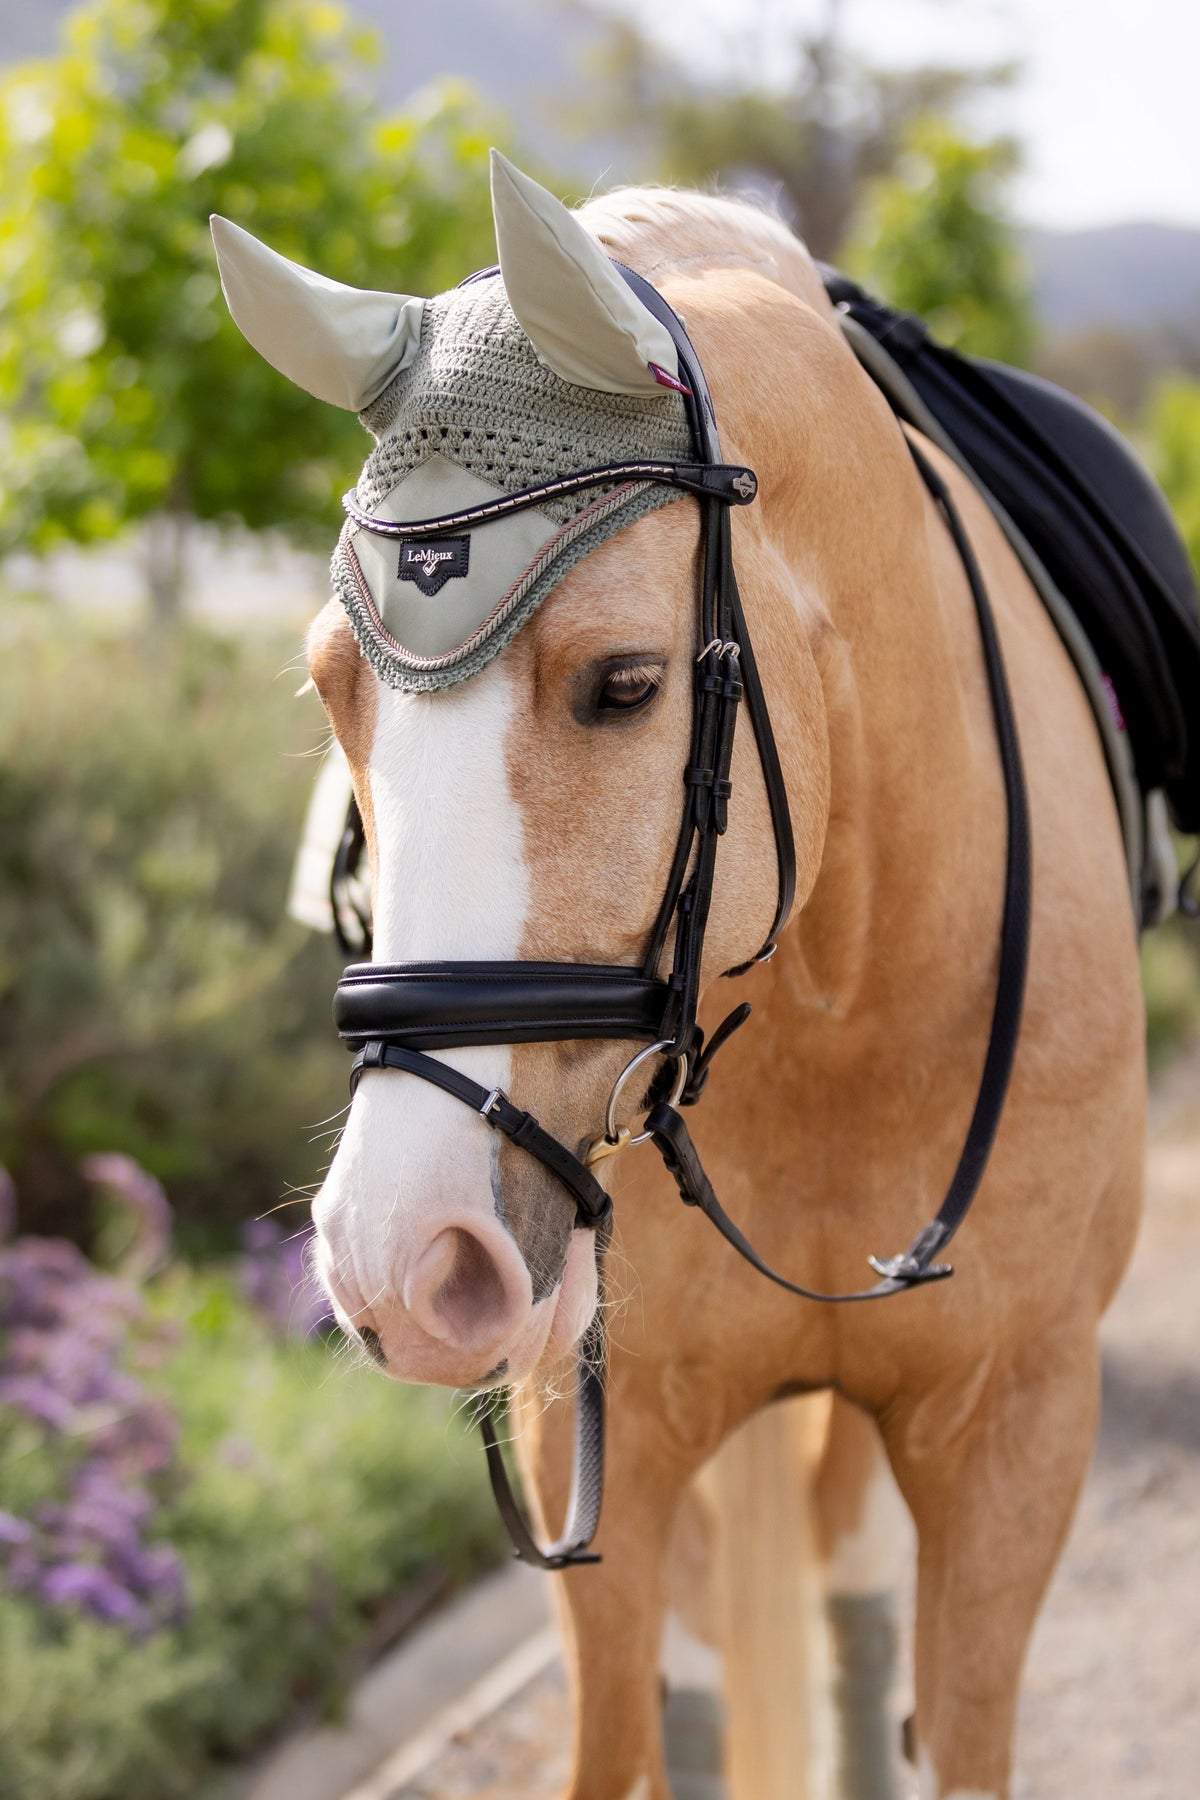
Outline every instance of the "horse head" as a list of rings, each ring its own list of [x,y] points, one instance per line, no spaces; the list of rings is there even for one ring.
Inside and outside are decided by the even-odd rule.
[[[339,591],[312,625],[308,646],[312,677],[349,763],[370,859],[376,961],[639,965],[644,961],[676,851],[699,643],[696,597],[703,557],[698,503],[676,488],[636,481],[556,499],[422,545],[348,526],[333,564]],[[576,215],[497,156],[492,179],[500,274],[430,300],[346,288],[293,265],[226,221],[213,221],[224,285],[237,324],[274,366],[317,396],[358,411],[377,439],[355,494],[369,516],[394,523],[470,510],[597,463],[690,453],[676,346],[605,253],[632,213],[600,203]],[[595,1243],[555,1175],[431,1083],[366,1069],[315,1208],[319,1267],[339,1320],[397,1378],[478,1387],[523,1377],[575,1345],[599,1302]],[[815,881],[829,801],[822,691],[799,594],[770,536],[784,498],[761,385],[738,378],[760,351],[745,287],[685,256],[665,290],[674,295],[719,393],[725,453],[767,470],[761,502],[736,519],[738,568],[771,674],[782,760],[792,796],[800,898]],[[490,1093],[499,1089],[574,1152],[598,1134],[613,1087],[638,1044],[595,1038],[569,1042],[461,1045],[443,1058]],[[734,742],[732,807],[704,943],[703,982],[751,959],[767,937],[777,894],[776,854],[762,773],[749,732]],[[804,254],[780,225],[757,218],[765,259],[793,258],[820,294]],[[788,295],[752,275],[767,313]],[[651,1063],[625,1097],[632,1111],[655,1070]],[[732,207],[710,201],[709,237]]]

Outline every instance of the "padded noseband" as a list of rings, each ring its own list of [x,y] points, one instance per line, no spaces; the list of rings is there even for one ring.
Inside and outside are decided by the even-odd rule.
[[[637,970],[598,965],[509,962],[433,962],[417,964],[351,964],[344,972],[335,994],[334,1017],[341,1038],[354,1050],[373,1039],[420,1049],[597,1038],[657,1041],[670,996],[668,985]]]

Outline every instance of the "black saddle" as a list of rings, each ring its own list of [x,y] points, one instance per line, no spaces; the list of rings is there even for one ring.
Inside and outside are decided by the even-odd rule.
[[[831,300],[885,349],[986,489],[1012,519],[1074,611],[1114,692],[1130,742],[1137,782],[1144,796],[1161,788],[1176,826],[1185,833],[1200,830],[1200,602],[1188,555],[1165,501],[1146,469],[1107,421],[1073,396],[1034,375],[991,361],[964,356],[934,342],[922,320],[876,302],[840,273],[826,267],[822,272]]]

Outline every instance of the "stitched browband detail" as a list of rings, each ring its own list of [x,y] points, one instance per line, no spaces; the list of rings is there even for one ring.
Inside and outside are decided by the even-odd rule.
[[[359,527],[386,538],[408,539],[439,535],[460,528],[485,523],[540,504],[551,499],[615,481],[656,481],[679,487],[703,497],[722,499],[733,505],[750,505],[757,492],[757,479],[752,470],[740,465],[708,464],[674,464],[666,462],[624,462],[577,473],[476,507],[419,521],[397,522],[373,515],[359,508],[356,489],[343,496],[343,506],[350,520]]]

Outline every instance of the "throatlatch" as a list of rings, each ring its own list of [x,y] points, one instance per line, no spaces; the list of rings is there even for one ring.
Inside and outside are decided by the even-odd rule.
[[[559,491],[637,480],[676,485],[700,498],[703,556],[690,747],[683,773],[683,812],[667,884],[641,967],[508,963],[351,964],[338,987],[334,1011],[341,1037],[356,1051],[352,1081],[371,1069],[392,1069],[430,1081],[462,1102],[555,1174],[573,1200],[578,1226],[595,1231],[600,1276],[611,1227],[611,1204],[591,1170],[631,1138],[615,1124],[615,1090],[605,1130],[581,1157],[567,1149],[497,1089],[490,1092],[424,1051],[468,1045],[610,1038],[644,1041],[625,1074],[655,1052],[675,1074],[669,1098],[652,1085],[642,1140],[655,1143],[686,1204],[698,1206],[741,1256],[767,1278],[802,1297],[837,1304],[884,1298],[951,1275],[951,1267],[934,1260],[961,1225],[982,1178],[1004,1104],[1019,1032],[1028,950],[1031,880],[1028,811],[1017,735],[998,637],[976,559],[945,484],[914,446],[915,465],[947,524],[968,578],[979,624],[1004,776],[1008,811],[1007,871],[997,993],[983,1078],[958,1167],[936,1218],[898,1255],[868,1259],[880,1280],[858,1292],[826,1294],[795,1284],[767,1266],[719,1204],[679,1110],[699,1101],[716,1052],[750,1014],[744,1003],[731,1012],[706,1047],[697,1019],[702,957],[719,841],[727,827],[733,740],[738,708],[745,700],[764,777],[776,845],[778,890],[772,930],[754,959],[726,973],[733,976],[772,955],[795,898],[795,856],[785,784],[732,563],[730,507],[751,503],[758,488],[752,471],[722,463],[712,403],[699,362],[679,318],[645,279],[617,264],[626,283],[675,342],[696,461],[614,463],[560,479]],[[589,1548],[599,1521],[603,1477],[605,1334],[602,1306],[580,1345],[574,1477],[567,1524],[559,1542],[541,1550],[512,1493],[497,1437],[490,1395],[478,1408],[493,1488],[519,1558],[550,1570],[598,1560]],[[512,495],[487,507],[402,523],[373,516],[349,496],[346,508],[360,530],[419,544],[492,516],[510,517],[540,503],[544,487]],[[334,918],[348,918],[344,885],[362,829],[351,820],[334,880]],[[671,973],[659,974],[672,925],[675,933]]]

